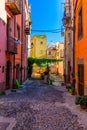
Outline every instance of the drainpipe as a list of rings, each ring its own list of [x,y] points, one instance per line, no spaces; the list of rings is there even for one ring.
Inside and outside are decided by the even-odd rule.
[[[22,59],[23,47],[23,0],[22,1],[22,7],[20,8],[22,8],[21,21],[21,43],[22,41],[21,48],[21,84],[22,82],[22,61],[23,57]]]
[[[15,53],[13,56],[13,89],[15,89]],[[14,16],[14,36],[16,36],[15,32],[16,32],[15,28],[16,20],[16,16]]]
[[[74,89],[75,87],[75,81],[76,83],[75,76],[75,33],[76,29],[75,24],[75,14],[78,1],[79,0],[77,0],[75,4],[75,7],[73,12],[74,14],[74,18],[73,16],[74,20],[73,27],[74,27],[73,32],[73,79],[74,77],[73,83]]]
[[[64,59],[65,57],[64,64],[64,81],[66,85],[66,34],[65,32],[65,36],[64,45]],[[66,32],[66,29],[65,30]]]
[[[73,86],[75,89],[75,17],[74,15],[74,19],[73,28],[74,26],[73,33]]]

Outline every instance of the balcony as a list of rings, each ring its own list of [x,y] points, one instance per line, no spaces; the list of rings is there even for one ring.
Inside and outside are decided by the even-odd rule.
[[[14,15],[22,14],[21,13],[21,0],[6,0],[5,5],[12,13]]]
[[[62,20],[65,27],[66,24],[70,24],[71,22],[71,17],[66,15],[65,14]]]
[[[30,33],[32,22],[28,20],[27,20],[25,24],[25,29],[24,30],[26,34],[27,35],[31,34]]]
[[[65,5],[64,16],[62,20],[64,24],[65,25],[70,23],[71,21],[71,6],[69,2],[67,3],[65,3]]]
[[[14,55],[15,54],[17,54],[17,44],[15,39],[11,37],[8,37],[7,42],[7,48],[6,53]]]

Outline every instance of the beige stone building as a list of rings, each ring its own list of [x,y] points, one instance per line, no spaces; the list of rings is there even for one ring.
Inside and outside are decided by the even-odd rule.
[[[49,44],[47,47],[47,58],[56,58],[56,45],[54,44]],[[50,73],[54,73],[52,74],[57,73],[57,70],[55,66],[56,66],[56,63],[52,63],[51,65],[50,63]]]
[[[49,44],[47,47],[47,57],[49,58],[53,58],[62,59],[63,61],[54,63],[53,62],[50,66],[50,72],[54,74],[59,74],[62,78],[64,73],[64,72],[64,43],[57,42],[56,44]]]
[[[62,61],[61,62],[57,62],[56,65],[57,72],[62,78],[64,74],[64,43],[58,42],[56,44],[56,58],[58,59],[62,59]]]
[[[73,3],[73,0],[65,0],[64,9],[64,14],[63,21],[65,30],[64,33],[64,68],[65,82],[66,84],[72,82],[71,80],[72,78],[71,79],[73,72],[73,21],[74,23],[73,16],[73,5],[72,7]]]

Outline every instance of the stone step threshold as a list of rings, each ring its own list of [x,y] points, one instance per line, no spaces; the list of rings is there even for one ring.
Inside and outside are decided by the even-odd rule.
[[[4,117],[0,117],[0,130],[12,130],[15,125],[16,125],[16,121],[15,118],[10,118]]]

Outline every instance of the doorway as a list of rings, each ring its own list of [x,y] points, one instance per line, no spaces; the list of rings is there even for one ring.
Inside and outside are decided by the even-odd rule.
[[[20,83],[20,65],[18,64],[16,64],[16,80],[17,78]]]
[[[10,84],[11,78],[10,73],[11,75],[11,62],[8,60],[6,64],[6,89],[10,89]]]
[[[78,91],[79,95],[84,95],[84,64],[78,64]]]

